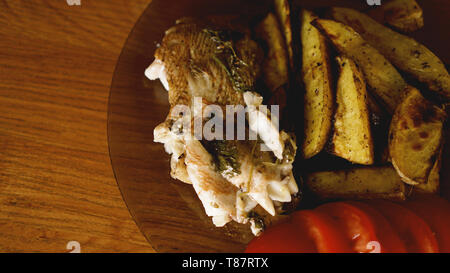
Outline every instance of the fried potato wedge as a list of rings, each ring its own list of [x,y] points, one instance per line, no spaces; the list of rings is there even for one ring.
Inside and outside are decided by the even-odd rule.
[[[331,8],[331,14],[334,19],[350,26],[356,31],[372,46],[380,52],[398,68],[414,77],[421,82],[427,85],[429,89],[438,93],[443,100],[450,101],[450,77],[443,62],[433,53],[428,48],[409,37],[394,31],[387,27],[375,21],[367,15],[355,10],[346,8]]]
[[[336,99],[337,103],[334,121],[334,130],[331,149],[332,153],[351,162],[359,164],[370,165],[374,163],[373,139],[372,138],[367,94],[365,81],[362,74],[356,64],[350,59],[346,57],[337,57],[336,59],[339,66],[340,72],[337,84]]]
[[[444,110],[436,106],[422,96],[422,94],[414,87],[408,86],[406,96],[394,113],[389,130],[389,152],[392,164],[404,182],[413,185],[426,183],[432,168],[435,164],[442,146],[443,140],[443,126],[446,114]]]
[[[267,49],[267,53],[262,68],[263,72],[263,76],[265,83],[270,90],[272,92],[282,85],[289,81],[288,55],[286,49],[286,44],[277,19],[273,13],[269,13],[259,24],[255,29],[256,35],[266,43]]]
[[[392,64],[377,50],[371,46],[356,32],[350,27],[336,21],[323,19],[316,19],[312,24],[326,35],[332,42],[340,53],[354,60],[358,65],[362,71],[369,87],[369,91],[377,97],[384,105],[389,113],[392,114],[398,104],[401,100],[403,92],[407,84],[400,74]]]
[[[300,15],[301,19],[302,62],[302,78],[305,86],[304,103],[304,136],[302,150],[304,158],[311,158],[323,149],[330,135],[333,111],[334,97],[333,99],[331,68],[329,60],[329,54],[325,38],[316,28],[311,25],[311,22],[317,18],[313,13],[307,10],[302,10]]]
[[[400,31],[405,32],[413,32],[423,27],[424,26],[423,11],[419,4],[414,0],[392,0],[376,8],[369,11],[368,14],[373,18],[379,22],[383,24],[387,24]]]
[[[311,191],[320,199],[324,200],[329,199],[379,199],[404,200],[406,195],[405,185],[392,166],[384,166],[380,167],[367,167],[336,171],[317,172],[309,174],[306,179],[306,184]]]
[[[286,47],[289,59],[289,65],[292,71],[294,70],[294,64],[293,41],[292,35],[291,18],[291,10],[290,5],[288,0],[274,0],[274,4],[276,13],[281,26],[282,32],[283,32],[286,44]]]
[[[442,148],[435,163],[429,174],[427,182],[425,184],[421,184],[415,185],[413,189],[415,193],[422,194],[438,194],[440,189],[440,173],[442,161]]]

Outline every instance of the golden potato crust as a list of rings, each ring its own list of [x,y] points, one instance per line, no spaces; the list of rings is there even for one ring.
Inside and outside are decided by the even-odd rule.
[[[354,163],[369,165],[374,164],[374,159],[373,142],[371,130],[367,94],[365,81],[359,69],[351,59],[341,56],[336,58],[340,69],[340,73],[337,85],[336,98],[337,103],[336,112],[334,120],[334,131],[332,139],[332,152],[336,155]]]
[[[389,132],[389,152],[391,159],[393,165],[405,183],[414,185],[419,183],[423,184],[427,182],[430,172],[438,157],[443,144],[443,126],[446,115],[444,111],[423,97],[419,90],[413,87],[409,86],[406,92],[405,98],[396,110],[392,119]]]
[[[334,109],[334,99],[332,87],[332,80],[328,49],[324,36],[315,28],[310,23],[317,18],[312,12],[305,10],[301,10],[301,17],[302,63],[302,78],[305,86],[304,105],[304,140],[302,149],[304,158],[310,158],[320,152],[324,147],[329,137],[331,131],[332,117]]]
[[[361,69],[371,92],[383,103],[387,111],[392,114],[398,104],[401,100],[403,92],[407,84],[400,74],[396,69],[380,52],[370,45],[356,32],[350,27],[336,21],[323,19],[315,19],[313,25],[323,32],[331,41],[340,53],[354,60]]]

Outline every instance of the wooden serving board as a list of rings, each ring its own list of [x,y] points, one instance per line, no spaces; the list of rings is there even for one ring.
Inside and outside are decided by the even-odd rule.
[[[266,11],[268,7],[264,1],[253,1],[167,0],[154,0],[145,11],[128,38],[118,62],[112,84],[109,108],[108,129],[111,158],[114,171],[124,198],[132,215],[143,233],[158,252],[241,252],[252,237],[248,227],[231,223],[224,228],[216,228],[207,216],[191,185],[172,180],[169,174],[169,156],[164,151],[163,145],[153,142],[153,128],[166,118],[168,110],[167,93],[158,81],[149,81],[144,76],[144,70],[153,60],[153,54],[166,29],[173,25],[176,19],[185,16],[203,16],[207,14],[232,13],[257,14]],[[425,28],[412,35],[436,52],[446,63],[450,61],[448,26],[450,13],[446,0],[422,0],[425,16]],[[307,1],[295,0],[294,7],[301,5],[310,8],[325,7],[335,5],[364,9],[369,8],[365,2],[353,0],[345,1]]]

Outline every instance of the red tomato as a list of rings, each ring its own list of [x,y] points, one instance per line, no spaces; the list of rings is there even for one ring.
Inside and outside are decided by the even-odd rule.
[[[260,236],[252,240],[248,246],[246,252],[257,253],[290,253],[335,252],[393,252],[397,253],[406,252],[450,252],[450,203],[437,197],[420,197],[415,200],[398,204],[382,201],[368,201],[364,203],[352,201],[323,204],[314,210],[306,210],[295,212],[287,221],[269,228]]]
[[[313,241],[307,234],[308,234],[305,224],[294,225],[291,220],[270,227],[260,235],[254,238],[249,244],[245,252],[248,253],[316,253],[317,251]]]
[[[378,242],[378,238],[375,231],[375,225],[370,217],[363,211],[357,207],[343,202],[339,202],[337,203],[330,203],[319,206],[315,210],[328,215],[334,219],[345,233],[346,238],[352,241],[352,247],[355,252],[371,252],[372,248],[372,242]]]
[[[366,205],[358,202],[339,202],[337,203],[329,203],[318,207],[316,210],[326,213],[336,219],[344,230],[346,231],[346,236],[353,241],[353,249],[357,252],[365,253],[369,252],[373,253],[402,252],[406,252],[403,244],[388,222],[380,213]]]
[[[449,202],[443,199],[436,196],[431,197],[420,197],[415,200],[409,202],[401,203],[399,204],[411,210],[427,222],[432,230],[435,234],[438,242],[440,252],[446,253],[450,253],[450,206]]]
[[[398,233],[392,226],[384,216],[375,209],[361,202],[350,201],[346,203],[348,203],[358,207],[359,208],[369,215],[370,218],[372,218],[375,224],[375,231],[378,238],[381,245],[381,251],[388,253],[406,253],[406,248],[403,242],[402,242]]]
[[[425,221],[410,210],[394,203],[381,200],[366,201],[376,209],[390,222],[392,226],[397,232],[404,243],[407,251],[411,253],[438,253],[439,251],[438,244],[434,234],[429,226]]]
[[[294,213],[292,217],[294,225],[306,225],[309,231],[309,235],[313,240],[319,253],[348,253],[352,252],[351,241],[345,237],[345,233],[335,221],[329,216],[319,211],[303,210]]]

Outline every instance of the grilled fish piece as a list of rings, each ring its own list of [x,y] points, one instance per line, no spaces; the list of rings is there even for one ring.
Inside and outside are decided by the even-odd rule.
[[[251,89],[259,72],[258,58],[261,54],[257,43],[250,39],[248,35],[222,30],[215,30],[202,21],[184,19],[173,27],[167,30],[160,47],[155,51],[155,60],[146,71],[146,76],[153,80],[160,78],[164,86],[169,92],[169,103],[173,106],[179,104],[190,105],[190,98],[201,97],[212,103],[227,105],[243,104],[243,92]]]
[[[145,72],[147,77],[154,80],[159,78],[169,93],[170,110],[166,120],[154,129],[154,141],[163,143],[167,153],[171,154],[171,176],[184,182],[192,184],[208,215],[216,226],[222,226],[231,221],[242,223],[250,222],[254,234],[258,234],[264,227],[254,211],[263,209],[272,217],[280,210],[284,203],[291,202],[298,189],[292,171],[292,164],[296,151],[295,139],[284,132],[280,133],[270,118],[260,108],[263,98],[253,90],[259,73],[261,62],[261,50],[245,31],[223,30],[204,21],[191,18],[183,18],[173,27],[167,30],[161,44],[155,53],[155,60]],[[257,140],[197,140],[189,129],[196,119],[201,119],[202,124],[206,122],[203,112],[205,106],[213,104],[223,108],[227,105],[238,105],[247,106],[247,132],[252,131],[258,136]],[[176,109],[178,105],[195,106],[197,97],[201,98],[201,107],[193,111],[188,115],[180,115]]]
[[[236,218],[236,196],[238,189],[231,184],[215,170],[211,164],[212,160],[211,156],[201,144],[198,140],[188,137],[186,141],[186,157],[185,161],[187,168],[187,172],[197,194],[202,202],[208,216],[213,216],[213,223],[217,226],[222,226],[224,225],[233,219],[240,223],[244,220]]]

